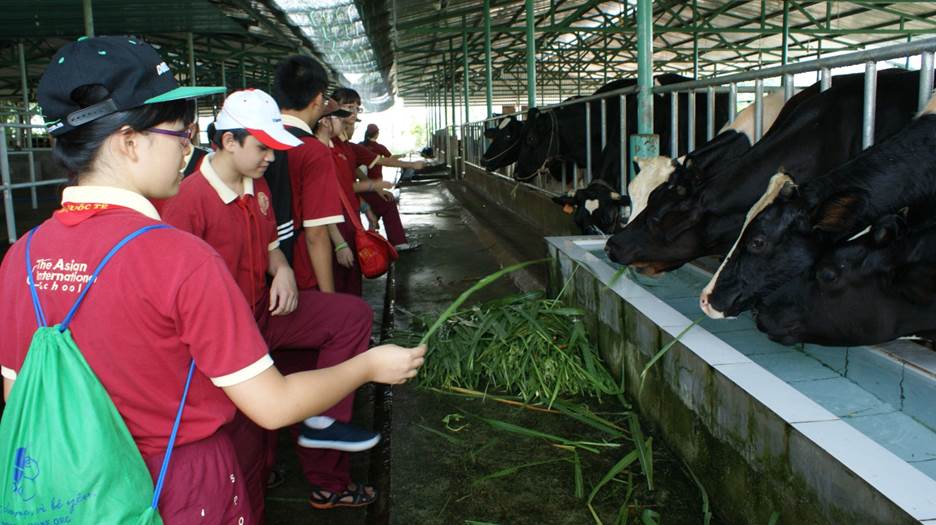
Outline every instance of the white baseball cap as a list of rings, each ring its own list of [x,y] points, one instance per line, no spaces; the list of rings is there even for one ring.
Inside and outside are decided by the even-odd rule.
[[[245,89],[230,94],[225,100],[222,108],[215,122],[215,128],[218,132],[227,130],[244,129],[267,147],[277,150],[286,150],[301,145],[301,141],[284,128],[279,107],[272,97],[264,91],[257,89]]]

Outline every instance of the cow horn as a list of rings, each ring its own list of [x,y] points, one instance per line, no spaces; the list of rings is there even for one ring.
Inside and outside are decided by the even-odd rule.
[[[611,192],[610,195],[611,199],[615,201],[619,201],[621,198],[621,194],[617,192]]]

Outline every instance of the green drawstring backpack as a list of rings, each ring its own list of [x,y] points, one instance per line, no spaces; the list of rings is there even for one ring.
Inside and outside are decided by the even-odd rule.
[[[26,246],[27,276],[38,326],[11,392],[0,425],[0,524],[56,525],[60,524],[101,525],[162,525],[157,505],[194,369],[192,361],[155,490],[148,468],[116,407],[75,344],[68,326],[80,305],[105,265],[126,243],[149,230],[169,227],[161,224],[144,227],[126,236],[105,255],[62,323],[50,327],[46,322],[31,273],[30,245],[36,229],[30,231]]]

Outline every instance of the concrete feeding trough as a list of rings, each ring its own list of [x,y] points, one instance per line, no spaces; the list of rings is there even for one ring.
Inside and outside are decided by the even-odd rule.
[[[710,275],[689,266],[658,279],[622,276],[611,282],[618,268],[603,255],[604,239],[581,237],[547,237],[545,243],[552,259],[548,282],[553,293],[567,285],[565,299],[586,311],[586,322],[614,373],[622,376],[628,394],[640,412],[701,480],[719,514],[736,523],[766,523],[776,510],[784,523],[875,524],[936,523],[936,386],[936,353],[905,342],[875,347],[830,348],[813,345],[785,346],[767,340],[750,317],[717,321],[705,318],[695,327],[692,320],[704,317],[698,306],[698,294]],[[662,347],[684,332],[677,342],[648,372],[641,386],[640,372]]]

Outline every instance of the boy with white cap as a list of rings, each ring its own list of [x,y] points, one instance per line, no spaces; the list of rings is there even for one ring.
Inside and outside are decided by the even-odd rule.
[[[363,301],[351,296],[306,290],[298,291],[293,271],[279,248],[275,215],[271,205],[270,190],[263,176],[273,157],[273,150],[287,150],[302,143],[283,127],[279,108],[271,96],[260,90],[245,90],[233,93],[227,98],[215,124],[214,143],[218,150],[205,158],[199,170],[181,183],[179,194],[165,205],[163,217],[166,222],[202,238],[217,250],[227,265],[252,309],[261,332],[271,350],[317,348],[319,352],[318,367],[322,368],[345,361],[367,350],[371,329],[370,307]],[[262,516],[263,492],[270,465],[267,456],[269,434],[242,417],[237,417],[231,429],[256,515]],[[330,447],[345,450],[364,450],[379,442],[379,434],[349,426],[353,401],[353,393],[322,414],[335,420],[328,428],[319,430]],[[273,278],[268,286],[266,275]]]

